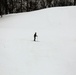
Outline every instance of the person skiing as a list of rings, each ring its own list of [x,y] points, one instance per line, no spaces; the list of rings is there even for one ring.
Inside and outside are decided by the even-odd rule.
[[[36,37],[38,37],[36,32],[35,31],[34,37],[34,41],[36,41]]]

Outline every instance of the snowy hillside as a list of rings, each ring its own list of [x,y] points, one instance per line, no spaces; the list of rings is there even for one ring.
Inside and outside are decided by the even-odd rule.
[[[45,9],[33,12],[26,13],[14,14],[3,16],[3,18],[0,18],[0,75],[76,75],[76,7],[64,7],[60,8],[53,8]],[[33,36],[34,32],[36,32],[38,33],[38,37],[37,42],[34,42],[33,40]]]

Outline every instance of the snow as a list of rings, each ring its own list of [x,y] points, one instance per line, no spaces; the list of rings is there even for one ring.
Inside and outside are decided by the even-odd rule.
[[[3,16],[3,18],[0,18],[0,75],[76,75],[76,10],[76,6],[72,6],[70,7],[62,7],[50,8],[37,11],[26,13],[12,14]],[[37,43],[33,41],[33,36],[36,31],[38,35]]]

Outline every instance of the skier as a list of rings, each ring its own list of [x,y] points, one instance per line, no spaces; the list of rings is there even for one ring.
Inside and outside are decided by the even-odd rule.
[[[36,32],[35,31],[34,37],[34,41],[36,41],[36,37],[38,37]]]

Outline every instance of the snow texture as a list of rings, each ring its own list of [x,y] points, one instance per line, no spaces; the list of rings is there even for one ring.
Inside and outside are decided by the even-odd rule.
[[[3,18],[0,18],[0,75],[76,75],[76,6],[73,6],[69,7],[62,7],[50,8],[37,11],[26,13],[12,14],[3,16]],[[38,35],[37,42],[34,42],[33,40],[33,36],[36,31]]]

